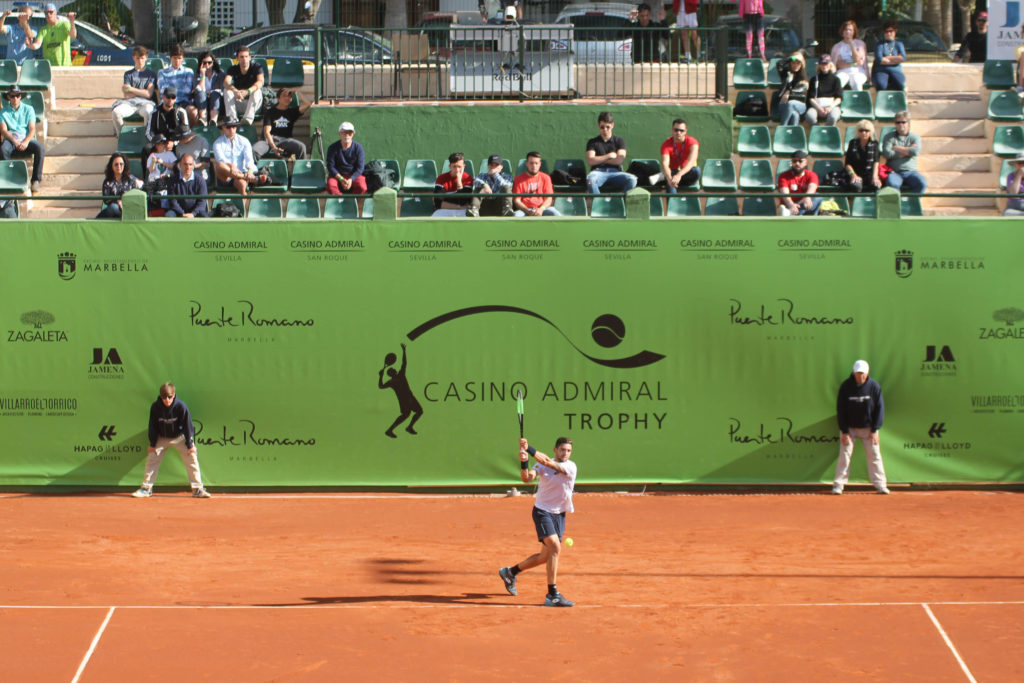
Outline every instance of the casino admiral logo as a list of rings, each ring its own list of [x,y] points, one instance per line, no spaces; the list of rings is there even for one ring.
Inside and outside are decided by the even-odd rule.
[[[565,340],[574,351],[592,363],[609,368],[624,369],[636,369],[651,365],[665,358],[663,354],[648,350],[642,350],[631,355],[614,358],[603,358],[587,353],[564,331],[553,321],[541,314],[524,308],[502,305],[484,305],[453,310],[434,317],[417,326],[405,336],[412,342],[440,326],[470,317],[498,313],[503,313],[527,316],[543,322]],[[378,388],[382,390],[390,389],[395,392],[399,410],[399,414],[385,432],[388,437],[397,438],[394,430],[404,423],[406,433],[417,435],[414,425],[422,416],[424,411],[406,376],[408,355],[406,342],[401,342],[401,355],[392,351],[386,353],[383,364],[378,373]],[[624,341],[627,335],[626,323],[615,314],[602,314],[591,323],[590,338],[599,346],[606,349],[614,348]],[[510,389],[512,395],[519,389],[526,393],[526,386],[521,382],[514,382]],[[656,392],[659,400],[664,400],[659,382]],[[661,424],[662,416],[653,418]]]
[[[77,271],[77,258],[76,254],[69,252],[63,252],[58,255],[57,264],[59,277],[63,280],[68,281],[74,279]]]
[[[903,279],[909,278],[913,274],[914,262],[914,255],[912,251],[908,250],[900,250],[895,253],[895,274],[899,277]]]

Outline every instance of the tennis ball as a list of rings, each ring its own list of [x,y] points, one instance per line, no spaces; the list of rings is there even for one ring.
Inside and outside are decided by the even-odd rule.
[[[572,538],[571,537],[567,537],[564,542],[566,546],[570,547],[573,546],[574,542]]]
[[[625,324],[621,319],[612,314],[604,314],[595,319],[592,325],[592,338],[599,345],[605,348],[610,348],[619,344],[625,336]]]

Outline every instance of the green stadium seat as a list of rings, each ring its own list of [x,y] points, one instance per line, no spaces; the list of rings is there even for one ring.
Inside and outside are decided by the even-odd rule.
[[[842,156],[846,153],[842,142],[842,138],[838,126],[817,125],[811,127],[808,139],[808,153],[815,157],[827,157]]]
[[[776,186],[770,160],[766,159],[744,159],[741,164],[739,176],[739,189],[743,191],[770,192],[774,190]]]
[[[232,204],[241,212],[241,216],[245,214],[245,206],[243,198],[240,196],[232,196],[228,197],[222,196],[218,196],[213,199],[212,206],[212,210],[215,211],[218,206],[222,204]],[[215,215],[212,212],[211,215]]]
[[[664,215],[663,197],[652,194],[650,197],[650,216],[655,217],[660,217]]]
[[[433,191],[438,174],[436,163],[430,159],[411,159],[406,162],[401,188],[406,191]]]
[[[584,179],[588,172],[587,165],[583,159],[556,159],[553,166],[553,170],[560,170],[570,175],[574,172]],[[570,187],[568,186],[558,186],[561,187]]]
[[[707,159],[704,164],[702,171],[702,185],[704,190],[709,192],[732,191],[737,190],[735,165],[731,159]]]
[[[326,199],[323,214],[323,218],[344,219],[353,219],[358,218],[358,207],[357,200],[353,197],[341,197],[333,196]]]
[[[764,64],[760,59],[741,58],[736,60],[734,64],[733,77],[733,85],[735,89],[746,88],[764,88],[768,86],[767,77]]]
[[[194,57],[185,57],[183,61],[183,67],[191,70],[194,72],[198,72],[199,63],[198,58]]]
[[[564,216],[588,216],[586,202],[584,196],[580,195],[572,196],[560,196],[555,196],[553,207],[557,210]]]
[[[739,209],[736,197],[709,197],[706,201],[704,216],[732,216],[739,215]]]
[[[136,178],[145,181],[146,177],[146,174],[141,162],[141,158],[129,158],[128,163],[130,174]]]
[[[248,218],[281,218],[282,214],[281,199],[277,197],[254,197],[249,200]]]
[[[0,87],[6,89],[18,82],[18,70],[16,62],[12,59],[4,59],[0,61]]]
[[[26,192],[29,188],[29,173],[27,163],[23,160],[18,159],[14,160],[0,161],[0,193],[4,193],[13,194]]]
[[[262,68],[266,81],[270,76],[270,69],[267,58],[261,57],[253,57],[252,62],[260,64]]]
[[[625,168],[633,168],[635,171],[642,167],[644,170],[637,174],[638,182],[638,186],[649,189],[653,187],[649,179],[655,175],[661,173],[661,164],[659,160],[655,159],[633,159]]]
[[[129,157],[139,157],[143,148],[148,142],[146,135],[144,126],[129,126],[127,125],[122,127],[117,142],[116,151],[124,154]]]
[[[819,177],[819,185],[824,179],[825,175],[831,172],[843,169],[844,165],[842,159],[819,159],[814,162],[812,171]]]
[[[625,218],[625,203],[622,197],[601,196],[593,196],[590,213],[591,217],[612,218]]]
[[[146,68],[152,71],[158,75],[160,70],[168,67],[169,65],[163,61],[160,57],[151,57],[147,59]]]
[[[1024,152],[1024,126],[1018,125],[1002,125],[996,127],[993,138],[993,152],[996,156],[1003,157],[1012,157],[1020,153]]]
[[[920,196],[901,196],[900,202],[901,216],[923,216],[923,211]]]
[[[289,185],[288,164],[286,160],[282,159],[267,159],[265,158],[256,163],[259,170],[266,169],[278,184],[260,186],[253,188],[255,192],[259,192],[282,193],[287,191]]]
[[[526,160],[527,159],[523,158],[518,161],[514,177],[526,172]],[[541,171],[550,175],[550,169],[547,160],[542,158],[541,165]]]
[[[984,61],[983,70],[983,81],[984,87],[990,90],[1003,90],[1011,88],[1016,85],[1015,72],[1016,63],[1012,60],[1005,60],[993,59]]]
[[[230,57],[221,57],[216,59],[217,60],[222,72],[225,72],[233,66],[235,65],[235,60]]]
[[[475,178],[476,174],[472,160],[465,159],[465,172],[469,174],[470,176]],[[442,175],[450,170],[450,164],[446,158],[442,165],[439,175]],[[481,171],[486,170],[486,165],[481,167]]]
[[[881,146],[885,139],[888,134],[895,131],[896,129],[894,125],[888,125],[882,127],[878,136],[879,150],[881,153]]]
[[[768,87],[774,89],[781,88],[781,79],[777,68],[778,62],[782,59],[778,57],[774,57],[769,60],[769,62],[766,73],[767,83]],[[809,77],[814,73],[808,70],[808,75]]]
[[[776,181],[780,175],[791,168],[791,158],[784,158],[778,160],[776,167]]]
[[[768,99],[763,91],[738,91],[735,96],[736,101],[734,105],[739,106],[748,100],[760,100],[763,105],[763,114],[757,115],[748,115],[734,114],[733,117],[736,121],[743,122],[766,122],[770,120],[768,105]]]
[[[1022,103],[1021,98],[1015,90],[1001,90],[990,94],[988,104],[987,115],[988,119],[995,121],[1020,121],[1024,120],[1024,112],[1022,112]]]
[[[324,161],[317,159],[295,160],[291,174],[291,192],[323,192],[326,188],[326,166]]]
[[[768,197],[750,196],[743,197],[741,216],[772,216],[776,215],[776,204],[774,199]]]
[[[236,134],[246,138],[250,143],[255,144],[262,136],[262,126],[257,127],[257,125],[241,124],[236,127]]]
[[[875,100],[874,115],[875,119],[883,121],[889,121],[893,120],[897,112],[908,110],[907,98],[905,92],[901,91],[882,91],[877,93]]]
[[[841,120],[846,121],[858,121],[864,119],[874,119],[874,110],[870,91],[863,90],[861,91],[843,91],[841,106]]]
[[[433,199],[427,196],[406,196],[400,200],[400,217],[404,218],[409,217],[422,217],[431,216],[435,209]]]
[[[213,144],[221,135],[220,128],[216,125],[209,124],[204,126],[197,126],[193,130],[207,141],[212,149]]]
[[[44,141],[48,135],[48,123],[46,115],[46,110],[43,95],[41,91],[24,91],[23,104],[30,105],[33,109],[35,113],[35,120],[37,124],[37,133]],[[140,122],[142,117],[139,117]]]
[[[302,59],[293,57],[276,57],[269,78],[270,87],[277,89],[284,87],[293,88],[300,88],[304,85],[305,79]]]
[[[56,99],[50,63],[44,59],[26,59],[21,65],[18,83],[21,89],[45,91],[49,93],[50,107],[56,109]]]
[[[780,126],[775,127],[773,142],[773,154],[776,156],[791,156],[792,152],[799,150],[807,153],[807,137],[803,127],[799,125],[791,126]]]
[[[851,125],[846,126],[844,133],[844,142],[843,140],[844,153],[849,144],[856,136],[856,126],[851,124]]]
[[[666,216],[671,217],[681,217],[698,216],[702,215],[699,198],[695,196],[683,196],[676,194],[668,197],[666,209]]]
[[[771,156],[771,137],[768,125],[741,125],[737,136],[736,151],[740,156]]]
[[[367,219],[373,218],[374,201],[372,197],[371,197],[364,200],[361,215],[362,218]]]
[[[285,218],[298,218],[305,219],[321,217],[319,201],[316,197],[304,197],[294,198],[288,199],[285,214]]]
[[[856,195],[853,199],[850,215],[854,217],[875,218],[877,211],[877,205],[876,198],[872,195]]]

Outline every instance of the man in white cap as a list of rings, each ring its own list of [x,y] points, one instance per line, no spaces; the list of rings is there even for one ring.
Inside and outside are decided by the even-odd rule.
[[[1024,198],[1012,196],[1024,194],[1024,153],[1018,153],[1013,161],[1013,169],[1008,175],[1005,182],[1006,192],[1010,197],[1007,202],[1007,206],[1003,213],[1004,216],[1024,216]]]
[[[34,41],[30,43],[33,50],[42,48],[43,58],[49,61],[52,66],[73,66],[69,42],[73,39],[77,39],[77,29],[75,24],[76,12],[67,12],[67,21],[63,21],[59,18],[55,4],[49,3],[44,6],[46,25],[39,30]]]
[[[365,167],[365,152],[360,143],[354,141],[355,128],[351,122],[346,121],[341,123],[338,130],[340,139],[329,146],[326,154],[327,178],[327,192],[332,195],[345,194],[367,194],[366,178],[363,174]]]
[[[884,416],[884,403],[880,386],[877,381],[869,377],[869,364],[864,360],[858,360],[853,364],[852,374],[840,385],[837,401],[837,419],[840,431],[840,449],[832,491],[836,495],[841,495],[849,477],[850,460],[854,449],[854,439],[858,438],[864,443],[869,477],[878,493],[889,494],[886,477],[880,452],[878,431],[882,425]]]

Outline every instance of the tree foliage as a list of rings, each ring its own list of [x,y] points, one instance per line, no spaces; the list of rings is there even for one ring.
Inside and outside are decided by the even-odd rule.
[[[1024,311],[1016,308],[1004,308],[996,311],[993,315],[993,320],[1000,322],[1005,322],[1007,326],[1011,326],[1018,321],[1024,319]]]
[[[21,322],[26,325],[31,325],[37,329],[42,328],[43,325],[49,324],[55,322],[55,316],[48,312],[40,310],[25,313],[20,317]]]

